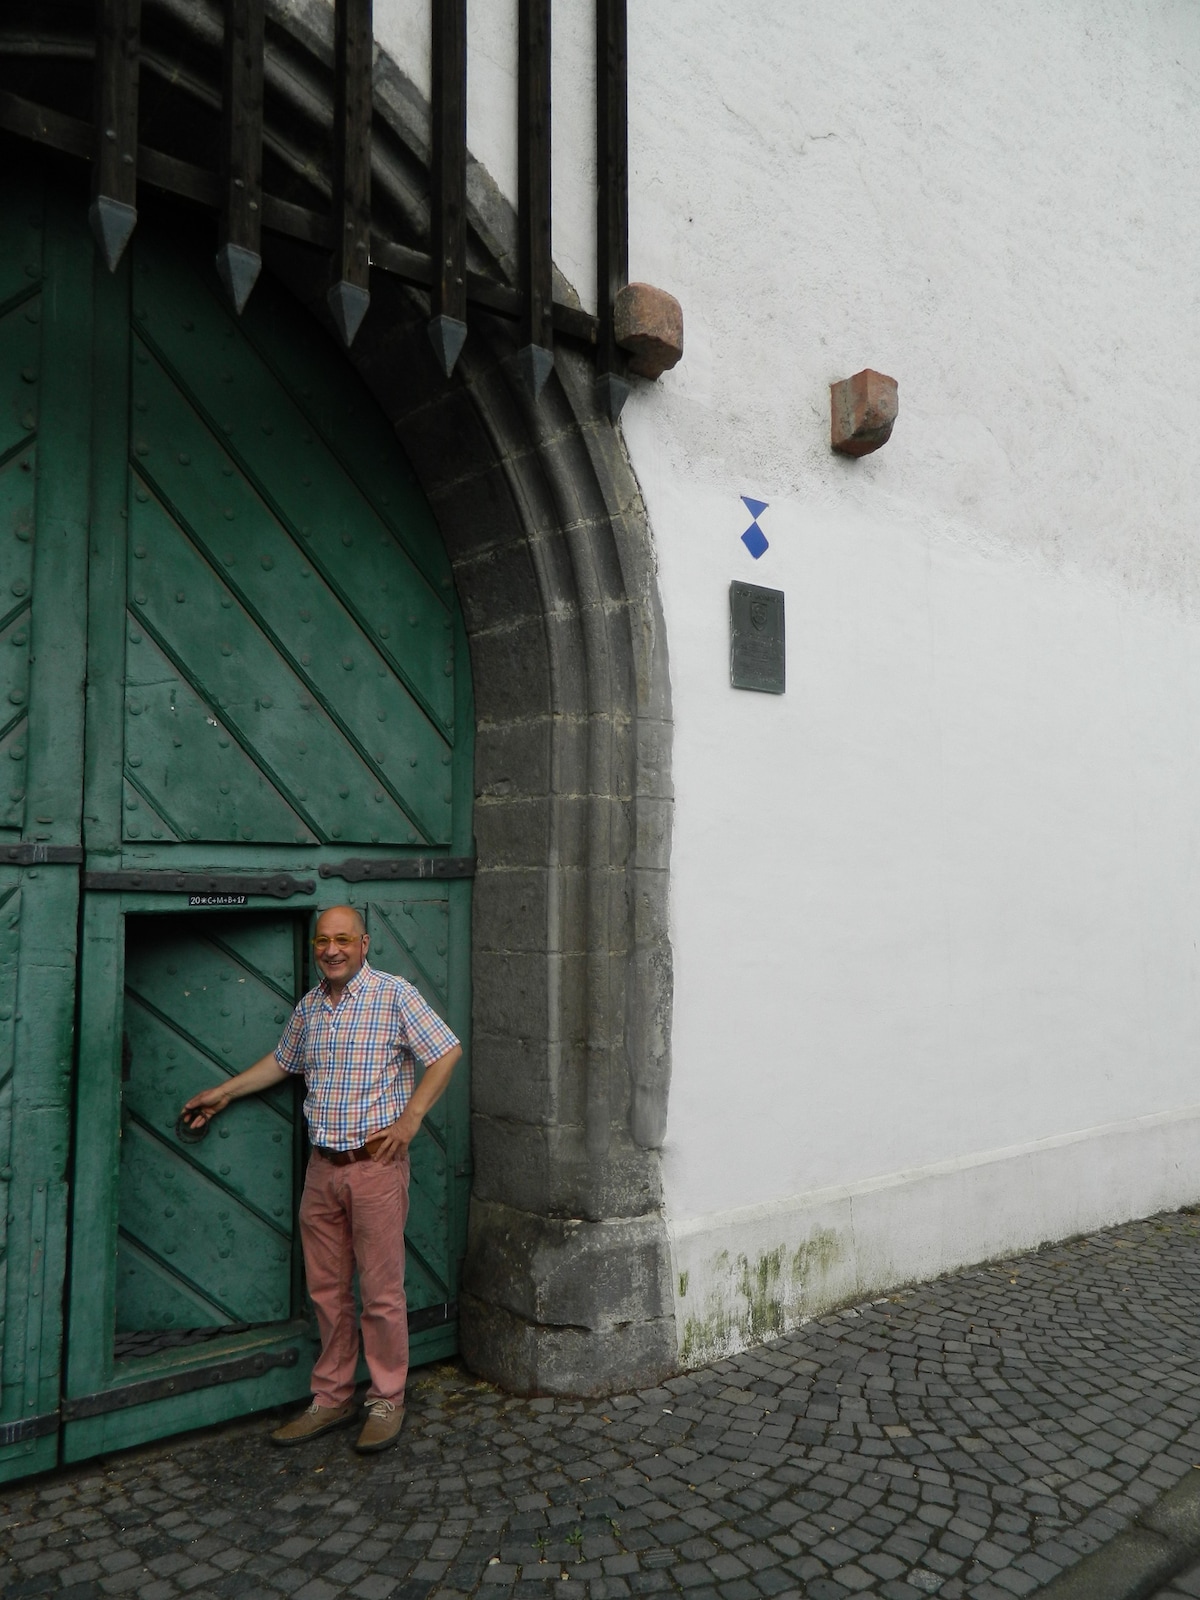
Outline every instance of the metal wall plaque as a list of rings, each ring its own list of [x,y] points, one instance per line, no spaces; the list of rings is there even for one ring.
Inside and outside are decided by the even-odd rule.
[[[783,592],[734,580],[730,586],[730,612],[731,634],[730,661],[732,687],[776,694],[785,692],[785,637]]]

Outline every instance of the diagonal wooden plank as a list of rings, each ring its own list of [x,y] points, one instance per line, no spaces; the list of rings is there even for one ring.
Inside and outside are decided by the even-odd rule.
[[[202,1177],[207,1187],[258,1220],[290,1244],[292,1233],[290,1222],[291,1183],[283,1183],[286,1175],[282,1169],[272,1172],[275,1183],[267,1184],[264,1173],[260,1182],[247,1185],[238,1181],[242,1175],[232,1164],[234,1152],[221,1144],[208,1151],[211,1158],[207,1163],[199,1156],[202,1149],[209,1149],[208,1145],[181,1146],[174,1136],[175,1115],[150,1122],[130,1108],[128,1094],[126,1100],[126,1126],[136,1126],[139,1133],[159,1145],[172,1161],[191,1167]],[[267,1190],[265,1199],[270,1208],[270,1215],[247,1189]],[[254,1172],[252,1161],[244,1166],[243,1171]],[[252,1154],[261,1160],[261,1150]],[[174,1114],[178,1108],[173,1105],[169,1108]]]
[[[186,1076],[179,1081],[188,1084],[187,1092],[183,1094],[180,1104],[200,1089],[220,1081],[221,1075],[230,1076],[244,1068],[240,1057],[235,1060],[232,1049],[224,1056],[217,1053],[217,1048],[192,1035],[172,1017],[159,1010],[143,996],[127,988],[125,1020],[137,1026],[136,1019],[139,1011],[152,1018],[176,1043],[162,1047],[168,1059],[173,1061],[179,1056],[208,1064],[191,1084]],[[292,1121],[290,1105],[281,1092],[272,1090],[257,1096],[251,1103],[271,1110],[288,1123]],[[168,1126],[173,1119],[163,1120],[162,1127]]]
[[[157,366],[151,363],[140,377],[137,392],[156,417],[156,427],[137,437],[139,484],[135,489],[134,522],[146,521],[137,509],[150,495],[202,555],[236,602],[225,631],[247,621],[264,635],[289,673],[301,678],[366,766],[427,834],[444,823],[450,745],[394,673],[388,662],[260,499]],[[151,570],[173,577],[172,554],[147,535],[134,543],[130,582],[142,586]],[[185,586],[174,589],[176,603],[189,604]],[[398,633],[405,629],[403,610],[390,621]],[[449,621],[442,629],[441,651],[450,647]],[[401,749],[408,760],[397,764],[390,756]]]
[[[447,988],[447,969],[448,911],[446,901],[403,900],[383,902],[373,896],[368,903],[368,929],[372,937],[372,961],[414,983],[431,1005],[440,1000],[439,1010],[444,1011]],[[400,930],[406,919],[413,931],[407,936]],[[436,921],[436,933],[430,938],[429,921]]]
[[[291,962],[285,962],[286,945],[282,951],[279,945],[280,938],[294,941],[295,929],[293,922],[268,923],[256,918],[240,917],[205,931],[214,948],[234,962],[279,998],[289,1010],[299,998],[301,990],[297,977],[295,953]],[[277,1010],[273,1020],[277,1026],[283,1021]]]
[[[229,1313],[229,1321],[263,1322],[289,1316],[291,1299],[291,1251],[288,1242],[246,1208],[232,1203],[224,1192],[214,1190],[192,1164],[176,1159],[165,1146],[147,1137],[135,1122],[129,1122],[122,1138],[120,1225],[128,1236]]]
[[[453,577],[438,525],[392,428],[375,399],[330,345],[297,337],[296,308],[276,286],[267,283],[256,296],[240,328],[258,358],[299,415],[301,444],[309,437],[318,446],[322,469],[306,493],[325,497],[324,480],[336,471],[352,483],[365,505],[354,519],[361,525],[363,511],[403,550],[447,614],[453,603]],[[372,627],[385,620],[375,584],[346,586],[346,600]],[[314,538],[314,555],[324,563],[329,555],[340,570],[336,533],[326,541]],[[398,641],[391,652],[394,669],[405,674],[404,652]],[[290,505],[278,490],[281,507],[290,524],[295,524]],[[275,497],[277,487],[264,481],[264,492]],[[448,718],[453,712],[448,702],[441,710]]]
[[[143,272],[140,259],[134,281],[139,337],[247,480],[351,614],[358,618],[409,692],[444,731],[454,722],[454,662],[444,629],[453,605],[452,581],[444,550],[436,561],[427,547],[436,530],[427,506],[418,518],[412,496],[391,505],[397,489],[405,490],[409,476],[380,470],[399,458],[399,445],[363,412],[370,399],[360,389],[352,413],[333,424],[339,436],[361,426],[372,445],[369,463],[361,449],[352,451],[356,470],[352,475],[298,402],[301,389],[309,390],[308,406],[314,405],[312,377],[307,382],[291,367],[284,382],[234,324],[227,311],[186,268],[168,259]],[[358,467],[367,467],[376,492],[368,496],[356,481]],[[310,343],[293,323],[290,341],[307,357]],[[410,520],[421,561],[415,560],[402,536]],[[247,314],[249,328],[258,327],[262,286]],[[345,373],[336,387],[338,401],[350,404]]]
[[[226,728],[207,699],[192,682],[185,665],[173,659],[152,636],[142,616],[128,621],[126,664],[125,771],[159,812],[169,818],[183,840],[240,839],[274,840],[306,844],[317,843],[317,833],[299,801],[284,792],[244,745]]]
[[[423,826],[400,806],[314,695],[308,683],[289,668],[273,643],[235,603],[232,593],[159,504],[149,498],[135,506],[130,520],[135,550],[155,548],[158,559],[136,572],[133,599],[139,621],[176,663],[186,663],[190,680],[279,789],[284,787],[278,773],[291,773],[301,780],[293,792],[325,840],[409,844],[438,839],[448,831],[448,806],[440,805],[438,818]],[[393,749],[374,752],[383,762],[399,765],[399,757]]]
[[[179,842],[189,836],[178,824],[168,819],[165,807],[150,794],[148,789],[136,776],[126,772],[123,788],[123,838],[130,839],[148,838],[157,841]]]
[[[117,1334],[168,1328],[223,1327],[233,1320],[229,1312],[182,1278],[125,1232],[119,1230],[117,1248]]]

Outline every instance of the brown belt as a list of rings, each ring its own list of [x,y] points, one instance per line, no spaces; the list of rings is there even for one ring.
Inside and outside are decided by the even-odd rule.
[[[336,1166],[342,1166],[372,1159],[373,1151],[371,1146],[377,1146],[379,1136],[374,1136],[362,1146],[346,1150],[336,1150],[313,1145],[313,1154],[318,1156]]]

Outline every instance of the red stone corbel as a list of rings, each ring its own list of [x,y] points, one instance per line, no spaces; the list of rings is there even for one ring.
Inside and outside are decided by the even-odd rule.
[[[854,456],[862,456],[878,449],[889,440],[898,412],[898,386],[895,379],[870,369],[864,369],[851,377],[831,384],[831,444],[835,451]]]
[[[683,355],[683,314],[679,301],[667,292],[644,283],[632,282],[618,291],[614,304],[614,331],[617,344],[630,355],[629,370],[639,376],[654,379],[677,364]]]

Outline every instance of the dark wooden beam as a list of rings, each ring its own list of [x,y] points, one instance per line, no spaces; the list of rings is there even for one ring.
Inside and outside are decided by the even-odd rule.
[[[136,224],[138,81],[141,0],[97,0],[97,42],[95,76],[95,112],[92,198],[89,214],[90,225],[109,270],[115,271]]]
[[[597,178],[597,381],[604,405],[615,422],[629,392],[623,358],[615,339],[613,313],[617,294],[628,280],[627,0],[596,0]]]
[[[0,128],[20,137],[86,160],[92,160],[94,153],[94,129],[91,123],[39,105],[9,91],[0,90]]]
[[[263,97],[265,0],[226,0],[221,143],[222,212],[216,265],[221,281],[236,312],[240,315],[261,272]]]
[[[435,278],[434,264],[426,254],[372,235],[372,263],[413,286],[431,287]],[[519,324],[524,317],[524,300],[518,289],[487,278],[480,274],[467,271],[467,303]],[[553,334],[594,347],[596,343],[596,318],[578,307],[555,301],[551,308]],[[278,231],[295,233],[296,229],[280,227]]]
[[[335,0],[335,84],[333,206],[334,252],[328,302],[331,314],[347,347],[352,343],[369,305],[370,234],[370,189],[373,35],[372,0]]]
[[[518,218],[520,246],[520,286],[524,304],[519,355],[522,375],[536,399],[553,368],[553,270],[552,266],[550,0],[519,0],[518,81]]]
[[[432,73],[431,254],[434,265],[429,332],[437,357],[447,376],[451,375],[466,338],[467,275],[466,270],[466,0],[432,0]]]

